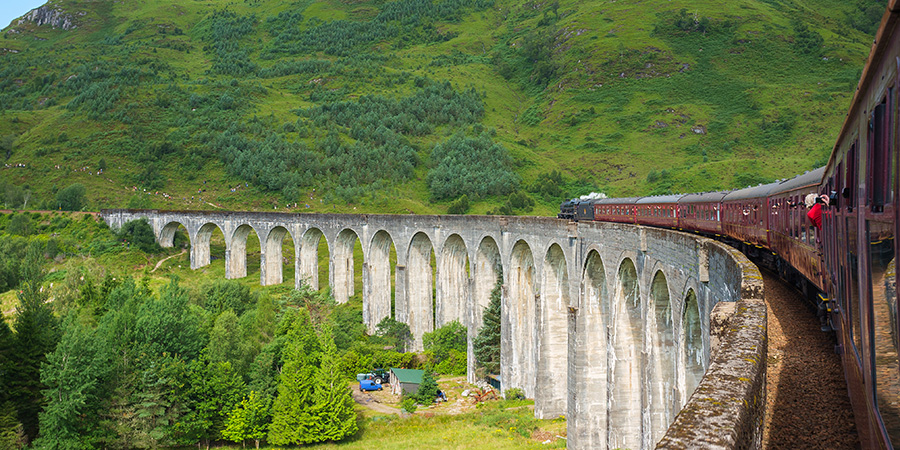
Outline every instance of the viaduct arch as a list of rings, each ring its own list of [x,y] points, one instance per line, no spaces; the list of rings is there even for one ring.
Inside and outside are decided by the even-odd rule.
[[[227,279],[247,276],[246,240],[252,232],[260,239],[260,284],[267,285],[282,283],[282,243],[289,235],[294,243],[294,284],[319,288],[317,252],[323,238],[329,249],[329,282],[337,302],[346,302],[354,293],[354,246],[358,241],[362,249],[362,281],[363,319],[370,332],[383,317],[393,317],[411,326],[413,350],[422,350],[422,335],[456,319],[468,328],[469,382],[475,377],[472,343],[493,290],[499,281],[502,297],[500,378],[504,389],[518,387],[534,400],[537,418],[568,417],[568,448],[653,448],[667,433],[704,378],[721,331],[710,327],[738,314],[713,312],[720,303],[734,304],[758,291],[747,290],[749,265],[740,254],[715,242],[687,234],[632,225],[584,222],[580,223],[537,217],[305,214],[277,213],[138,210],[103,210],[101,215],[114,230],[131,220],[143,218],[149,221],[161,246],[172,246],[175,230],[182,224],[191,242],[190,261],[192,270],[208,265],[210,236],[218,228],[225,238]],[[754,413],[749,428],[761,423],[761,415]],[[396,252],[396,265],[391,267],[390,249]]]

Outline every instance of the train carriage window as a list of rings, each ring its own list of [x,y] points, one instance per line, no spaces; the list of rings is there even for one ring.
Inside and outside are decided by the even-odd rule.
[[[858,138],[849,149],[847,157],[847,167],[844,188],[842,195],[846,200],[846,206],[848,211],[852,211],[857,205],[857,195],[858,185],[857,181],[858,171],[857,167],[858,161],[858,149],[859,143]]]
[[[796,219],[797,212],[797,208],[790,208],[790,212],[785,226],[787,229],[788,235],[793,238],[794,236],[794,230],[793,225]],[[794,201],[793,197],[791,201]]]
[[[875,397],[885,430],[895,445],[900,445],[900,362],[897,357],[900,346],[898,339],[898,301],[896,293],[896,275],[894,245],[893,224],[889,222],[867,222],[867,240],[869,247],[869,295],[871,299],[872,317],[872,330],[869,334],[872,339],[872,368],[874,376],[873,386]]]
[[[891,187],[887,184],[890,177],[890,149],[891,129],[890,125],[891,115],[885,101],[875,107],[870,118],[870,124],[866,173],[867,173],[867,195],[866,202],[873,212],[882,212]]]

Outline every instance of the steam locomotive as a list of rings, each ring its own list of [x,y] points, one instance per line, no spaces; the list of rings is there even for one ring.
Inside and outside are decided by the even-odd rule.
[[[561,204],[559,219],[618,222],[671,228],[698,233],[731,243],[759,263],[772,268],[794,283],[820,312],[823,331],[834,331],[863,448],[900,448],[900,322],[898,316],[896,257],[898,250],[896,213],[900,204],[900,32],[900,0],[890,0],[844,123],[827,165],[790,179],[738,190],[648,197],[592,199],[572,199]],[[828,205],[823,207],[821,231],[809,220],[804,199],[809,194],[828,195]]]

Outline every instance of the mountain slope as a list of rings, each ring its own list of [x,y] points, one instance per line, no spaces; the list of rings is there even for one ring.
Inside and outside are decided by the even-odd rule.
[[[10,168],[1,169],[6,207],[57,207],[56,193],[75,182],[87,186],[88,208],[124,206],[190,209],[209,208],[310,211],[444,213],[464,194],[472,212],[551,214],[564,197],[599,190],[619,196],[729,188],[790,176],[824,164],[851,97],[883,6],[881,1],[744,0],[660,1],[633,0],[528,2],[505,0],[294,1],[127,2],[55,0],[4,29],[0,47],[0,138]]]

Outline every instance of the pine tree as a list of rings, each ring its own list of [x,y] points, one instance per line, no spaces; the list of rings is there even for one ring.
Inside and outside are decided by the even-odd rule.
[[[35,448],[71,448],[94,447],[100,437],[98,427],[98,422],[94,420],[85,420],[86,417],[97,417],[101,408],[101,398],[104,394],[105,381],[111,370],[112,356],[103,340],[98,338],[97,333],[79,323],[77,317],[69,316],[64,327],[65,333],[54,351],[48,355],[41,371],[41,381],[48,387],[44,392],[45,408],[40,414],[40,437],[35,442]]]
[[[416,400],[420,403],[426,405],[432,404],[435,400],[439,389],[436,381],[432,373],[428,370],[426,370],[423,375],[422,383],[419,386],[415,394]]]
[[[339,359],[333,337],[330,328],[326,327],[322,334],[321,341],[321,346],[323,350],[321,366],[317,380],[315,396],[315,410],[317,418],[318,430],[315,442],[328,441],[339,441],[356,433],[358,429],[352,396],[347,383],[343,377],[339,368]]]
[[[490,302],[484,313],[482,326],[479,330],[474,342],[474,351],[476,359],[478,365],[484,368],[489,373],[498,373],[500,368],[500,348],[501,326],[501,296],[502,278],[498,277],[497,283],[492,291],[490,295]]]
[[[46,360],[46,355],[54,349],[59,338],[58,322],[46,301],[48,295],[40,289],[43,278],[42,258],[43,249],[39,242],[34,242],[29,247],[21,269],[23,282],[17,295],[19,300],[13,326],[15,330],[15,351],[12,355],[12,369],[9,386],[12,398],[19,415],[19,419],[29,440],[33,440],[38,435],[38,413],[43,408],[42,391],[45,387],[40,380],[40,367]]]
[[[233,442],[240,442],[244,444],[247,439],[253,439],[258,450],[260,440],[265,438],[269,423],[271,402],[269,398],[260,395],[252,390],[249,395],[232,409],[225,422],[225,430],[221,433],[224,438]]]
[[[17,410],[11,399],[10,388],[13,371],[12,362],[15,338],[0,311],[0,448],[9,449],[20,448],[24,446],[24,431],[18,417]]]
[[[318,338],[311,323],[309,314],[302,309],[293,321],[282,355],[283,365],[277,389],[278,393],[274,403],[272,422],[269,428],[268,439],[269,443],[277,445],[303,444],[315,441],[310,438],[316,429],[316,418],[313,413],[315,382],[320,351]]]

